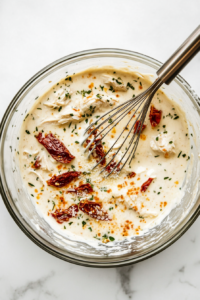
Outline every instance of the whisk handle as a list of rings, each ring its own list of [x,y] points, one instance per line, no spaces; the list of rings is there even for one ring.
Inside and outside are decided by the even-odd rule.
[[[171,82],[179,73],[189,62],[198,52],[200,49],[200,24],[194,31],[184,42],[174,53],[162,66],[157,72],[158,77],[160,78],[162,82],[166,84],[170,84]]]

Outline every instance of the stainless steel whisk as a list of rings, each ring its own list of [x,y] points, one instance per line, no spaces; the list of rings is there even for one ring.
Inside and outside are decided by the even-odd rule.
[[[129,145],[120,160],[112,167],[110,172],[108,172],[107,177],[115,171],[120,172],[129,159],[129,165],[135,156],[136,151],[139,142],[140,136],[147,112],[154,95],[164,82],[167,86],[176,76],[198,52],[200,49],[200,24],[196,29],[175,52],[162,66],[157,72],[158,77],[154,83],[145,91],[140,94],[136,97],[130,99],[107,112],[100,117],[94,122],[89,125],[85,131],[84,135],[90,131],[86,138],[82,141],[82,145],[89,137],[96,133],[93,139],[90,141],[85,149],[85,153],[89,149],[88,158],[97,146],[114,127],[131,111],[135,109],[129,120],[124,128],[111,147],[92,169],[96,168],[105,158],[113,148],[124,132],[134,116],[138,111],[138,115],[119,148],[106,165],[102,168],[101,173],[112,163],[128,138],[132,132],[132,136],[129,142]],[[104,128],[98,132],[97,130],[102,127],[103,124],[107,124]],[[137,127],[135,134],[134,132],[135,124],[139,124]],[[121,166],[121,164],[124,158],[126,159]],[[143,104],[141,111],[139,110]],[[108,130],[104,133],[107,128]],[[135,122],[139,121],[139,123]]]

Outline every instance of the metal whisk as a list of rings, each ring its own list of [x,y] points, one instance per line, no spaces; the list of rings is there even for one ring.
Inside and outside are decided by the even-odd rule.
[[[89,148],[89,153],[88,158],[93,152],[97,146],[114,127],[129,113],[134,109],[129,120],[124,128],[108,151],[104,154],[98,162],[93,168],[95,168],[104,161],[106,156],[110,153],[115,145],[129,125],[134,116],[138,113],[138,115],[119,148],[106,165],[101,169],[100,174],[107,169],[109,165],[111,165],[117,155],[123,146],[127,139],[132,134],[125,152],[119,161],[113,164],[111,169],[108,173],[106,177],[110,175],[115,171],[120,172],[128,161],[130,164],[135,155],[139,142],[140,136],[147,112],[154,95],[164,82],[168,86],[175,77],[200,50],[200,24],[196,29],[164,64],[157,72],[158,77],[154,83],[145,91],[140,94],[136,97],[130,99],[107,112],[100,117],[86,128],[84,135],[88,133],[84,140],[82,141],[82,145],[87,141],[88,141],[85,153]],[[105,127],[99,131],[97,130],[105,124]],[[87,139],[91,136],[95,136],[90,140]],[[134,131],[135,126],[138,128]]]

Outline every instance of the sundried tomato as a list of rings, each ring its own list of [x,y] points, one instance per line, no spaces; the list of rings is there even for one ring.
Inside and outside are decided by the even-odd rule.
[[[162,112],[161,110],[157,110],[152,104],[150,111],[149,117],[151,125],[153,128],[157,126],[160,122],[161,120]]]
[[[35,161],[33,165],[33,168],[38,169],[41,167],[40,161],[40,157],[38,156],[37,156]]]
[[[105,153],[103,149],[103,144],[102,146],[101,138],[96,139],[90,146],[89,149],[91,151],[95,145],[96,145],[96,146],[93,152],[92,151],[92,156],[96,159],[100,158],[101,160],[104,157]],[[101,165],[105,165],[106,161],[105,157],[101,162]],[[85,142],[87,146],[91,141],[92,140],[88,139]],[[95,135],[93,136],[96,136],[96,132]],[[98,160],[97,161],[98,163]]]
[[[134,134],[136,134],[140,133],[141,121],[137,120],[134,126]],[[141,133],[146,127],[146,126],[144,123],[142,126]]]
[[[98,142],[95,149],[96,155],[95,159],[96,158],[98,158],[102,159],[104,157],[105,153],[103,149],[103,147],[102,143]],[[101,165],[104,165],[106,163],[106,159],[105,158],[101,161]]]
[[[108,221],[112,220],[109,217],[108,213],[102,209],[102,203],[85,200],[86,201],[80,201],[79,205],[79,209],[83,212],[90,216],[90,217],[95,219],[97,220]]]
[[[45,135],[45,137],[42,137],[42,133],[40,132],[36,137],[39,143],[41,143],[47,150],[53,158],[57,161],[61,163],[68,163],[72,161],[72,160],[76,157],[72,155],[62,142],[58,139],[51,133]]]
[[[68,172],[66,172],[61,174],[57,176],[55,175],[47,181],[47,184],[52,186],[59,187],[59,188],[65,186],[70,183],[70,182],[78,177],[81,173],[82,172],[70,171]]]
[[[141,188],[141,192],[145,192],[146,191],[148,187],[151,183],[153,180],[153,178],[149,178],[147,181],[142,184]]]
[[[128,178],[134,178],[136,175],[136,173],[134,172],[132,172],[128,174]]]
[[[114,169],[117,164],[117,162],[113,161],[106,167],[106,171],[109,173]],[[120,164],[116,167],[115,171],[119,172],[120,168]]]
[[[78,193],[78,194],[83,192],[86,193],[92,193],[93,191],[93,189],[90,183],[86,183],[88,184],[83,184],[78,187],[74,188],[68,190],[68,192],[72,193],[73,192]]]
[[[73,217],[77,217],[78,212],[79,208],[78,210],[78,205],[74,204],[72,205],[66,209],[62,210],[61,209],[57,209],[54,213],[51,214],[56,220],[59,224],[61,224],[66,221],[67,221],[71,218]]]

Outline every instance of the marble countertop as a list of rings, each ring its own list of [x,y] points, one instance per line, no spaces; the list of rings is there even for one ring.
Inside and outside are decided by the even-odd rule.
[[[55,0],[28,0],[0,0],[0,39],[1,43],[0,68],[0,116],[1,118],[10,101],[22,85],[36,72],[51,62],[68,54],[85,49],[105,47],[123,48],[140,52],[156,58],[161,61],[165,61],[169,56],[197,26],[199,22],[200,0],[170,0],[166,1],[152,0],[135,1],[131,0],[103,0],[99,1],[85,0]],[[46,253],[29,240],[17,226],[8,213],[2,201],[0,201],[0,243],[1,247],[0,266],[0,300],[35,300],[70,299],[77,300],[81,299],[110,300],[121,299],[147,300],[174,299],[200,299],[200,218],[196,221],[188,231],[174,244],[163,252],[152,258],[132,266],[109,269],[86,268],[64,262]],[[200,96],[200,54],[198,54],[182,74]]]

